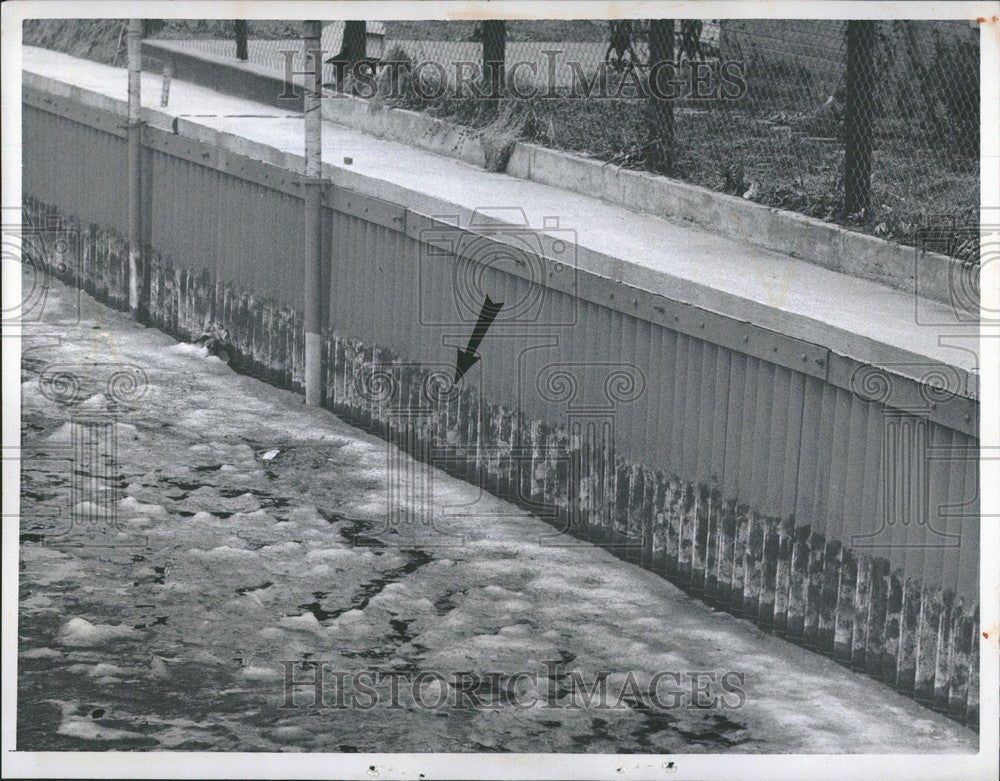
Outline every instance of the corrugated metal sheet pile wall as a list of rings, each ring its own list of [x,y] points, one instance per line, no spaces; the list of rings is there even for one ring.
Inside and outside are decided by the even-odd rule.
[[[550,519],[554,545],[581,537],[603,544],[719,607],[855,667],[972,725],[977,725],[978,519],[975,420],[962,417],[971,402],[942,392],[930,373],[920,384],[775,335],[771,352],[767,332],[663,300],[641,317],[593,293],[603,284],[559,255],[559,239],[487,228],[462,231],[357,192],[327,192],[324,248],[327,258],[326,406],[430,461]],[[150,321],[171,333],[190,338],[208,327],[225,329],[240,367],[287,387],[301,381],[302,207],[297,174],[148,126],[144,132]],[[23,192],[29,214],[39,225],[58,216],[82,231],[80,258],[59,274],[118,307],[127,306],[124,131],[115,112],[25,88]],[[453,383],[455,347],[463,347],[484,294],[505,304],[490,334],[489,352],[457,387]],[[533,268],[487,261],[487,255],[538,241],[546,246],[522,254]],[[636,291],[622,286],[619,298],[631,300]]]

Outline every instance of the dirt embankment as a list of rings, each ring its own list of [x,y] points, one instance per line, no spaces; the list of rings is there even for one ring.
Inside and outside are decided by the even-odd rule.
[[[125,61],[125,19],[36,19],[23,22],[23,44],[51,49],[106,64],[123,65]],[[232,20],[164,20],[146,19],[144,23],[144,38],[234,38],[234,28]],[[301,36],[301,27],[298,21],[261,21],[248,22],[248,34],[250,38],[295,38]]]

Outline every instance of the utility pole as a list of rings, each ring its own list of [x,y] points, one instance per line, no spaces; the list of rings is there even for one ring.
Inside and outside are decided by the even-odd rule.
[[[305,167],[303,183],[305,210],[304,295],[305,333],[305,385],[306,405],[319,407],[322,402],[321,344],[320,329],[321,299],[321,238],[322,158],[321,154],[322,132],[321,101],[322,82],[321,21],[304,21],[304,50],[305,64],[312,60],[312,71],[307,65],[305,69],[306,90],[304,96],[304,147]]]
[[[129,19],[126,39],[128,75],[127,140],[128,183],[128,235],[129,257],[129,308],[134,317],[141,317],[140,278],[142,271],[141,247],[142,241],[141,182],[141,121],[140,117],[141,97],[141,42],[143,23],[142,19]]]

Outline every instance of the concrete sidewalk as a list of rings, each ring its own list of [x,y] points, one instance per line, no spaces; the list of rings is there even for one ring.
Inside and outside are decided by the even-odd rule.
[[[956,345],[976,334],[975,325],[922,325],[918,323],[955,323],[951,307],[825,269],[804,261],[650,215],[639,214],[588,196],[501,174],[490,173],[472,165],[325,122],[323,154],[335,185],[348,186],[426,212],[430,198],[444,215],[466,215],[475,210],[502,208],[523,210],[531,227],[542,231],[556,219],[560,228],[576,231],[581,266],[633,286],[827,347],[834,352],[877,366],[919,365],[928,361],[946,363],[968,374],[969,395],[977,395],[976,356]],[[173,81],[167,114],[300,156],[303,150],[302,117],[180,81]],[[126,71],[46,50],[24,47],[23,69],[122,100],[126,94]],[[161,76],[143,75],[143,105],[159,110]],[[947,333],[952,343],[942,345],[941,333]]]

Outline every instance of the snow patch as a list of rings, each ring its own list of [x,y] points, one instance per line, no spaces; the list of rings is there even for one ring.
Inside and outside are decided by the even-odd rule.
[[[142,503],[129,495],[119,501],[118,506],[122,519],[128,519],[143,516],[163,516],[167,514],[165,508],[157,504],[148,504]]]
[[[19,657],[29,659],[46,659],[60,657],[64,655],[60,652],[50,648],[44,647],[21,652]]]
[[[103,741],[130,739],[146,739],[147,736],[140,733],[102,726],[94,720],[77,716],[70,716],[63,719],[58,730],[58,734],[86,740]]]
[[[167,348],[167,352],[183,356],[193,357],[221,364],[222,362],[220,358],[211,354],[211,352],[203,345],[181,342]]]
[[[306,613],[298,616],[286,616],[281,618],[279,622],[281,625],[290,629],[314,632],[321,632],[323,627],[313,613]]]
[[[230,562],[241,561],[252,561],[260,558],[256,551],[232,547],[228,545],[223,545],[208,550],[196,549],[191,549],[187,552],[191,557],[212,561],[226,561]]]
[[[245,678],[252,680],[271,680],[282,677],[279,672],[270,668],[258,666],[249,666],[243,669],[242,673]]]
[[[59,636],[59,642],[63,645],[79,647],[93,646],[116,639],[135,636],[137,633],[129,627],[121,625],[93,624],[82,618],[75,617],[69,620],[63,627]]]

